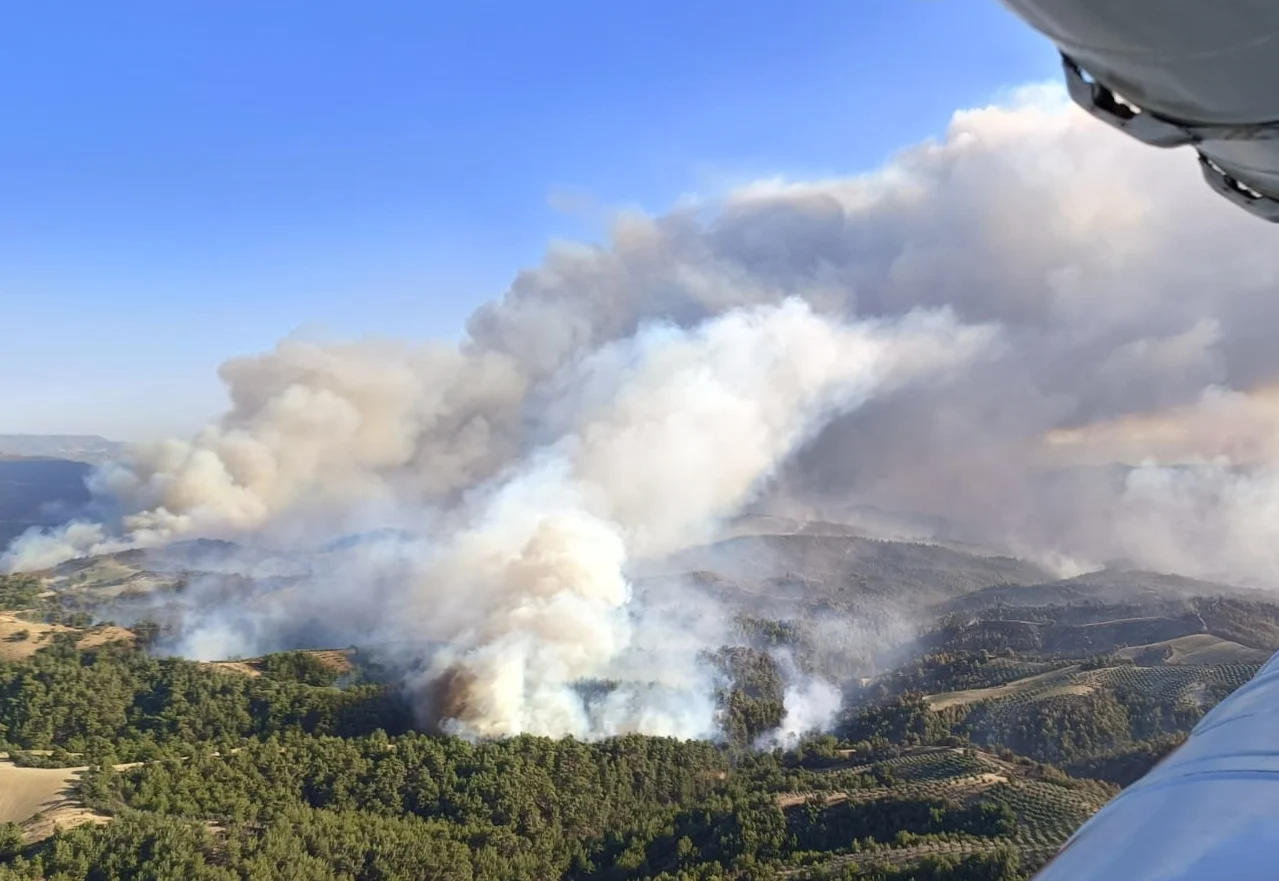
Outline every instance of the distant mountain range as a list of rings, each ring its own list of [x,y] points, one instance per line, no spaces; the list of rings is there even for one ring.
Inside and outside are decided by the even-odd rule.
[[[0,457],[25,457],[54,458],[98,464],[118,456],[125,445],[96,435],[40,435],[10,434],[0,436]]]

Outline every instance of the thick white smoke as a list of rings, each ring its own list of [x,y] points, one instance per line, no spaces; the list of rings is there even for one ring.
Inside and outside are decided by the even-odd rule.
[[[408,568],[398,559],[398,580],[378,601],[365,628],[430,660],[418,683],[432,714],[466,735],[540,734],[591,737],[627,731],[703,737],[715,729],[714,683],[697,655],[715,641],[679,622],[679,611],[632,605],[627,564],[713,538],[718,526],[750,502],[787,457],[835,415],[923,380],[943,379],[998,348],[991,327],[962,326],[944,311],[847,324],[817,315],[800,299],[737,310],[684,329],[669,323],[643,326],[633,337],[602,346],[557,371],[549,404],[528,416],[529,448],[447,507],[447,530],[431,535],[427,521]],[[368,505],[395,505],[403,518],[441,508],[452,487],[412,480],[404,471],[406,399],[373,371],[340,376],[345,396],[288,390],[257,407],[251,434],[240,427],[207,432],[195,445],[165,444],[143,452],[171,465],[140,480],[135,470],[106,472],[120,496],[163,503],[126,518],[129,538],[155,541],[164,531],[271,530],[273,516],[292,529],[313,505],[325,516],[352,516]],[[341,613],[321,584],[274,599],[273,614],[287,620],[315,604]],[[207,652],[239,628],[234,615],[188,633],[188,645]],[[100,542],[100,530],[77,526],[63,537],[72,542],[81,531]],[[602,694],[583,693],[583,680],[609,683]],[[375,565],[346,587],[359,594]],[[370,407],[371,417],[358,418],[352,398]]]
[[[842,694],[836,685],[820,679],[804,679],[786,688],[784,696],[785,715],[779,728],[764,737],[759,745],[765,748],[775,747],[790,748],[798,744],[804,735],[830,730],[833,725],[842,706]]]
[[[957,113],[944,139],[908,149],[875,174],[807,183],[765,182],[658,217],[624,217],[606,247],[558,247],[470,320],[462,346],[282,343],[275,351],[224,365],[232,409],[199,437],[138,448],[95,484],[125,511],[118,530],[83,527],[20,539],[5,561],[26,569],[123,540],[147,545],[182,535],[242,536],[286,546],[377,526],[396,526],[427,537],[372,578],[372,599],[395,614],[374,615],[333,586],[314,595],[340,618],[373,633],[391,620],[404,635],[439,644],[435,670],[457,686],[438,696],[468,730],[691,730],[697,726],[644,715],[674,699],[650,699],[623,668],[654,631],[627,600],[627,562],[709,537],[717,523],[763,492],[818,507],[855,502],[959,520],[984,541],[1038,557],[1089,564],[1120,556],[1154,568],[1273,584],[1279,575],[1272,392],[1279,379],[1279,255],[1273,231],[1208,192],[1188,154],[1142,148],[1067,107],[1058,90],[1029,89],[1006,105]],[[588,699],[565,687],[575,677],[620,683]],[[673,664],[668,674],[643,681],[692,695]],[[984,335],[961,325],[1000,325],[998,346],[973,343]],[[1132,472],[1093,466],[1117,460],[1142,466]],[[942,369],[947,383],[912,382]],[[282,599],[277,621],[297,610]],[[1193,427],[1209,413],[1216,429]]]
[[[0,571],[31,571],[52,568],[70,559],[91,554],[107,553],[132,546],[126,541],[109,539],[103,526],[96,523],[75,522],[58,529],[48,530],[31,530],[19,538],[0,560]]]
[[[716,526],[742,509],[786,457],[833,415],[901,386],[965,364],[993,343],[989,329],[959,327],[948,315],[920,314],[898,321],[843,325],[819,317],[800,301],[736,311],[689,330],[653,328],[596,352],[577,365],[560,401],[563,434],[487,492],[472,525],[450,540],[422,571],[416,605],[414,633],[449,644],[436,662],[465,685],[460,694],[448,693],[443,714],[480,736],[525,731],[589,735],[638,729],[693,737],[712,731],[713,709],[692,652],[670,681],[655,681],[652,660],[631,657],[632,622],[618,614],[627,604],[626,560],[660,555],[712,537]],[[571,687],[584,678],[610,679],[620,686],[592,713]],[[441,613],[436,598],[444,585],[467,599]]]
[[[388,620],[401,623],[397,636],[442,645],[424,679],[443,683],[439,713],[460,730],[483,736],[523,732],[596,736],[621,730],[689,736],[707,735],[715,725],[711,684],[695,657],[708,643],[682,640],[670,620],[647,619],[648,609],[628,610],[627,560],[662,554],[711,537],[717,525],[740,510],[786,457],[834,414],[855,407],[868,398],[963,365],[993,344],[989,328],[962,328],[945,314],[920,314],[898,321],[844,325],[816,316],[800,301],[734,312],[685,331],[672,326],[649,327],[625,342],[608,345],[584,359],[563,379],[552,426],[556,439],[534,450],[503,477],[480,489],[460,528],[423,558],[413,590],[404,594]],[[584,678],[612,682],[610,693],[592,703],[574,688]],[[664,627],[659,659],[635,628]]]

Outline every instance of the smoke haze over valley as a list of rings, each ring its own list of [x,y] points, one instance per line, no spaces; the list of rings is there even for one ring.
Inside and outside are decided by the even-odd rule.
[[[1069,109],[1055,90],[1024,90],[1006,104],[957,113],[944,139],[910,148],[871,175],[818,181],[764,181],[657,216],[619,216],[606,246],[559,245],[470,318],[461,344],[372,340],[323,345],[294,337],[221,366],[231,406],[198,435],[128,447],[87,479],[100,516],[19,536],[2,559],[11,571],[44,571],[78,558],[195,539],[226,539],[270,554],[231,553],[220,565],[252,580],[240,591],[217,579],[185,585],[179,653],[212,659],[314,643],[380,646],[432,724],[470,736],[646,733],[698,737],[714,733],[719,674],[704,655],[734,641],[732,592],[753,591],[755,608],[781,617],[806,594],[785,558],[797,545],[732,534],[771,516],[766,533],[844,534],[805,552],[806,573],[827,564],[833,580],[861,565],[856,601],[822,617],[826,651],[869,655],[911,638],[914,611],[978,588],[1068,579],[1123,559],[1126,566],[1268,589],[1279,579],[1279,352],[1271,343],[1279,324],[1279,258],[1264,227],[1218,203],[1177,154],[1151,154]],[[832,682],[779,655],[788,682],[786,734],[824,725],[840,702]],[[929,543],[926,560],[891,545],[870,538]],[[735,583],[726,593],[705,572]]]

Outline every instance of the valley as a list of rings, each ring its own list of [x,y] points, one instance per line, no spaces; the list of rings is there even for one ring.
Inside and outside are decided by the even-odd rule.
[[[82,878],[75,866],[105,859],[143,873],[154,841],[191,877],[293,878],[299,864],[314,878],[569,879],[1015,879],[1042,865],[1081,822],[1177,744],[1204,712],[1252,676],[1279,643],[1279,605],[1241,588],[1119,568],[1063,581],[1031,563],[961,546],[876,540],[848,527],[768,532],[757,524],[723,543],[682,553],[636,578],[637,597],[677,584],[732,617],[734,639],[704,656],[718,676],[719,732],[702,742],[627,735],[591,742],[524,737],[470,742],[424,726],[399,673],[376,645],[297,644],[285,652],[196,662],[165,656],[166,641],[181,623],[190,582],[217,580],[230,595],[264,597],[337,560],[340,548],[283,564],[267,553],[218,542],[196,542],[72,561],[49,571],[6,577],[0,590],[0,744],[11,756],[0,762],[0,879]],[[809,680],[831,682],[842,695],[839,711],[816,729],[783,739],[793,687]]]

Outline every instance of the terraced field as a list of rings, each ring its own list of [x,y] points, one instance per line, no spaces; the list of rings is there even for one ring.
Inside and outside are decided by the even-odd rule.
[[[993,688],[1070,666],[1068,661],[1031,661],[1008,658],[995,658],[968,675],[956,678],[955,683],[963,689]]]
[[[1211,665],[1186,664],[1154,667],[1123,665],[1085,671],[1077,664],[1012,681],[995,687],[940,693],[924,698],[934,711],[982,702],[991,702],[995,714],[1022,704],[1058,697],[1087,694],[1100,689],[1127,689],[1169,703],[1184,702],[1202,704],[1209,693],[1220,696],[1241,686],[1254,676],[1262,666],[1258,662]]]
[[[1014,841],[1007,839],[958,836],[951,840],[932,840],[902,847],[887,845],[876,847],[864,847],[856,853],[836,854],[812,866],[782,872],[779,877],[800,879],[826,877],[831,871],[856,867],[865,871],[877,866],[908,866],[930,857],[955,857],[962,858],[990,852],[1003,847],[1013,847],[1020,851],[1026,860],[1028,852]],[[1043,864],[1057,849],[1053,848],[1045,854],[1028,853],[1033,865]]]
[[[1075,789],[1035,780],[1016,780],[997,788],[990,793],[991,797],[1008,805],[1018,817],[1018,830],[1015,838],[1019,846],[1026,849],[1057,848],[1086,820],[1108,800],[1110,794],[1100,787]]]
[[[1232,690],[1242,686],[1259,671],[1261,663],[1248,664],[1200,665],[1183,665],[1154,667],[1117,666],[1081,674],[1080,679],[1098,687],[1124,688],[1139,691],[1163,701],[1173,702],[1190,698],[1197,689],[1209,686]]]
[[[890,769],[896,780],[892,786],[841,792],[779,794],[777,802],[788,811],[816,802],[820,809],[830,810],[847,803],[891,802],[908,799],[936,799],[967,804],[982,803],[1006,805],[1016,819],[1015,832],[1005,837],[978,837],[954,833],[919,842],[870,846],[864,842],[856,847],[832,852],[814,865],[788,872],[787,877],[809,877],[818,872],[857,864],[864,867],[880,864],[908,865],[928,856],[968,856],[1010,846],[1019,851],[1024,866],[1039,866],[1052,856],[1065,840],[1113,795],[1113,788],[1092,781],[1039,779],[1037,766],[1011,763],[978,749],[925,749],[868,766]]]
[[[888,767],[897,779],[907,782],[948,781],[973,775],[985,774],[1002,768],[979,754],[968,753],[961,749],[946,749],[898,757],[879,763],[881,767]]]
[[[972,689],[929,695],[926,699],[930,707],[936,710],[983,701],[1010,699],[1022,700],[1045,696],[1076,685],[1072,676],[1079,670],[1078,665],[1072,665],[1059,669],[1054,669],[993,687]]]

